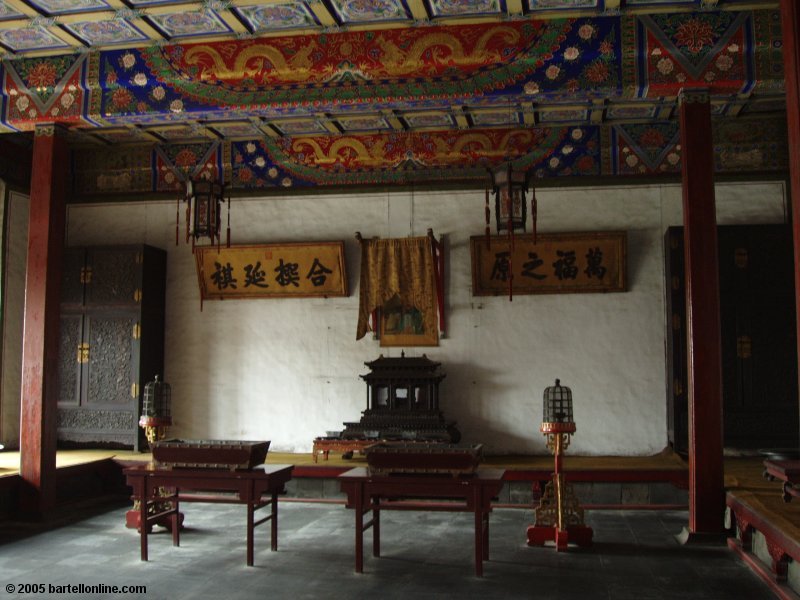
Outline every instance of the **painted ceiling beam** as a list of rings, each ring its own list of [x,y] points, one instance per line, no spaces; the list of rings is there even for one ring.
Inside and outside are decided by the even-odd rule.
[[[522,0],[506,0],[507,11],[509,15],[514,16],[518,16],[523,15],[524,10]]]
[[[413,19],[417,22],[426,22],[430,20],[430,16],[423,1],[421,0],[407,0],[407,5],[411,13]]]

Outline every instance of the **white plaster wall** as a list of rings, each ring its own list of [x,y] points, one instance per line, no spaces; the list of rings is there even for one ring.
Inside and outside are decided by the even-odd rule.
[[[363,363],[380,355],[399,355],[400,348],[382,348],[369,335],[357,343],[359,249],[353,233],[360,230],[365,237],[423,235],[429,227],[447,240],[447,335],[436,348],[407,348],[407,355],[426,355],[443,363],[442,408],[448,418],[457,420],[465,442],[483,442],[490,453],[546,453],[540,432],[542,390],[558,377],[573,390],[577,427],[570,453],[590,455],[649,455],[666,447],[665,333],[662,238],[667,225],[681,225],[681,191],[679,185],[655,186],[553,189],[537,191],[540,231],[628,230],[628,291],[624,293],[515,296],[512,303],[503,297],[471,297],[469,237],[483,233],[483,191],[359,193],[234,200],[231,218],[234,244],[345,239],[350,297],[323,299],[268,299],[206,302],[201,313],[193,255],[187,245],[175,246],[175,202],[71,205],[68,210],[68,245],[146,243],[168,250],[165,378],[173,387],[174,435],[190,438],[270,439],[275,451],[310,452],[313,438],[359,418],[366,401],[365,385],[357,376],[368,371]],[[717,186],[718,219],[721,224],[783,222],[785,209],[782,183],[748,183]]]
[[[21,389],[21,367],[25,286],[25,274],[27,254],[29,202],[28,196],[11,191],[6,208],[6,232],[3,238],[5,257],[5,264],[2,271],[4,282],[2,344],[2,375],[0,381],[0,402],[1,417],[0,442],[8,448],[18,447],[19,438]]]

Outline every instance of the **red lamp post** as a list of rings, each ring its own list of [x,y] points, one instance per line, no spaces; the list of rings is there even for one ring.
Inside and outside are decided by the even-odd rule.
[[[584,514],[571,485],[566,482],[562,466],[563,451],[569,446],[571,435],[577,430],[573,418],[571,389],[561,385],[557,378],[554,386],[547,387],[544,392],[543,409],[543,419],[540,430],[547,438],[547,447],[555,456],[555,470],[551,480],[547,485],[539,505],[535,510],[535,525],[527,528],[528,546],[543,546],[546,541],[554,541],[557,551],[566,550],[569,542],[573,542],[581,546],[591,546],[593,533],[592,529],[584,525]]]

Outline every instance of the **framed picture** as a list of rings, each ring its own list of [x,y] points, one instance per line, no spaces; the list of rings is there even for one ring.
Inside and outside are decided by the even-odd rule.
[[[399,302],[394,302],[390,300],[378,312],[380,346],[387,347],[438,346],[438,330],[426,331],[422,311],[415,307],[407,308],[402,307]]]

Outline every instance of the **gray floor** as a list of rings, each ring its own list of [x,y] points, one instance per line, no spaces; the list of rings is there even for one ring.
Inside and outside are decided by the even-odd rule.
[[[387,512],[382,515],[382,558],[365,555],[365,573],[354,574],[354,513],[337,504],[280,502],[279,552],[269,551],[269,524],[256,530],[255,567],[245,567],[244,510],[241,506],[210,504],[183,504],[186,528],[178,548],[171,547],[170,533],[160,529],[150,539],[150,562],[140,562],[138,533],[124,527],[125,508],[117,508],[41,533],[30,532],[0,545],[0,582],[4,587],[38,583],[47,589],[44,594],[5,594],[10,597],[193,599],[204,598],[371,598],[502,598],[638,600],[675,599],[767,599],[775,596],[727,547],[688,547],[678,545],[673,537],[688,521],[683,511],[587,511],[587,524],[594,528],[595,546],[558,553],[552,547],[534,548],[525,545],[525,531],[533,516],[530,510],[496,508],[491,517],[491,559],[485,566],[484,579],[474,577],[472,516],[464,513],[422,512]],[[146,594],[47,593],[52,585],[147,585]]]

